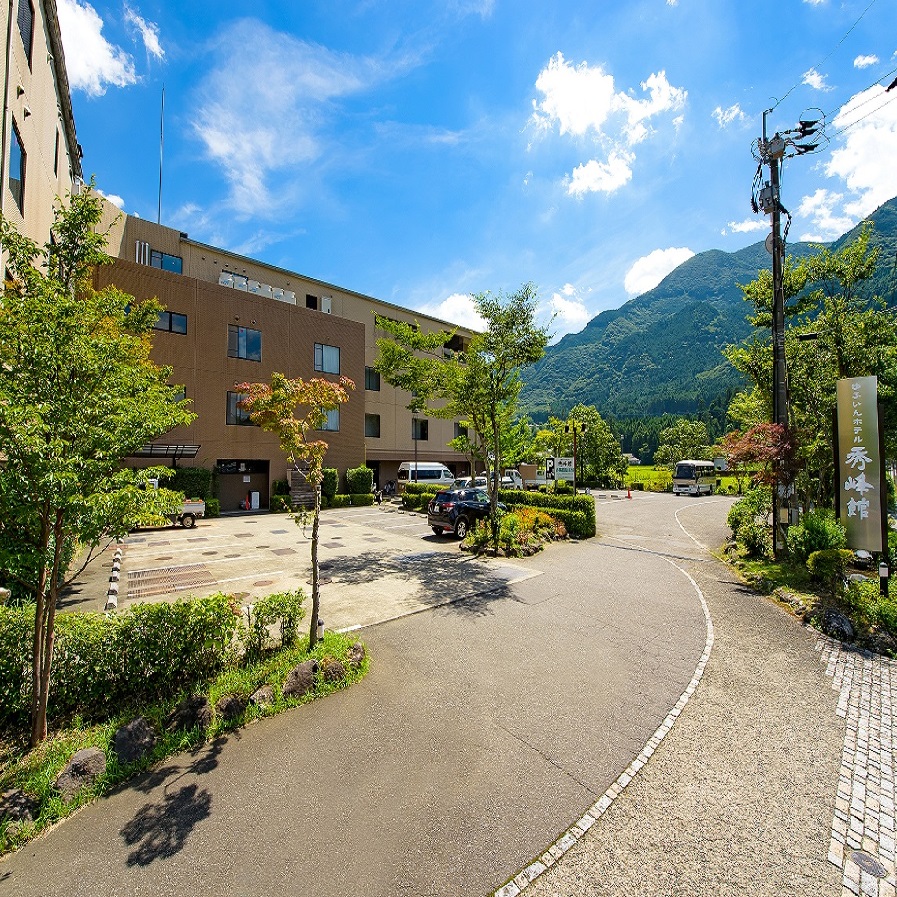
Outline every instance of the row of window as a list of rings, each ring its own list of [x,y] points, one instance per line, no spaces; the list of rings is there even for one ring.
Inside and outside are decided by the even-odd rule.
[[[379,414],[371,414],[365,413],[364,432],[365,437],[374,438],[380,438],[381,434],[381,420]],[[428,419],[412,418],[412,439],[415,441],[428,441]],[[467,434],[467,428],[460,425],[456,422],[454,425],[454,438]]]
[[[227,391],[226,425],[253,426],[249,413],[239,404],[248,396],[244,393]],[[338,432],[340,428],[340,420],[339,407],[326,412],[327,418],[323,426],[318,429],[322,431],[331,431]]]

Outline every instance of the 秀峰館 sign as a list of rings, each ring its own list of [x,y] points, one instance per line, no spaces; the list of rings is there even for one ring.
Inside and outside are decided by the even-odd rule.
[[[877,398],[877,378],[873,376],[842,379],[837,381],[838,452],[839,462],[836,485],[839,490],[840,519],[847,531],[847,543],[850,548],[877,552],[882,550],[882,502],[881,498],[882,466],[879,449],[879,428]]]

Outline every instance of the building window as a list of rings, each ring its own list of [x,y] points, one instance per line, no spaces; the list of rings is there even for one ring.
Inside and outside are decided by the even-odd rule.
[[[155,268],[168,271],[179,274],[182,274],[182,257],[169,254],[156,250],[151,250],[150,257],[150,265]]]
[[[317,297],[309,294],[306,294],[306,308],[314,310],[318,310],[318,301]]]
[[[380,374],[373,367],[365,367],[365,389],[371,391],[380,391],[381,387],[380,382]]]
[[[458,422],[454,422],[454,438],[462,437],[467,438],[468,436],[468,428],[459,424]]]
[[[376,414],[365,414],[365,437],[380,438],[381,433],[380,428],[380,415]]]
[[[247,394],[227,391],[227,409],[226,424],[231,425],[251,426],[252,424],[248,411],[241,407],[239,403],[243,400],[247,398]]]
[[[182,314],[165,311],[159,313],[159,317],[153,329],[174,333],[183,334],[187,334],[187,316]]]
[[[339,431],[340,427],[340,420],[339,407],[326,412],[326,420],[319,429],[322,431]]]
[[[10,145],[10,155],[9,188],[20,212],[24,216],[25,175],[26,169],[26,154],[18,131],[13,121]]]
[[[20,0],[18,10],[18,25],[25,53],[28,62],[29,70],[32,66],[32,55],[34,23],[34,7],[29,0]]]
[[[232,325],[228,325],[228,357],[257,361],[261,362],[261,332],[254,329]]]
[[[412,418],[412,439],[416,441],[428,441],[428,420],[421,418]]]
[[[315,371],[334,374],[340,374],[340,348],[321,344],[315,344],[314,349],[314,367]]]

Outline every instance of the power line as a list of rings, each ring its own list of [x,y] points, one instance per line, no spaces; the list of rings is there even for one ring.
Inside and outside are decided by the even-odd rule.
[[[867,118],[879,111],[892,102],[897,99],[897,95],[894,95],[886,100],[880,105],[854,121],[846,125],[835,133],[833,136],[838,136]]]

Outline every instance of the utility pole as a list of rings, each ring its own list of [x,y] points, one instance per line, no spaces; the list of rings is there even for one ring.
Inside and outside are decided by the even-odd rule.
[[[758,179],[765,164],[769,169],[769,180],[761,187],[758,198],[752,197],[754,212],[760,211],[771,216],[771,232],[765,245],[772,256],[773,300],[772,305],[772,329],[773,366],[772,375],[773,423],[786,429],[790,426],[789,415],[785,345],[785,308],[783,275],[784,253],[784,241],[781,231],[781,211],[790,216],[780,200],[780,169],[789,147],[794,151],[788,155],[802,155],[817,149],[819,144],[800,144],[795,141],[816,133],[818,121],[800,121],[797,129],[785,131],[785,137],[776,132],[772,138],[767,137],[767,114],[773,110],[764,110],[763,115],[762,136],[757,145],[759,161]],[[777,468],[777,483],[773,493],[773,548],[776,559],[780,557],[785,548],[785,534],[791,519],[791,499],[793,495],[793,483],[787,482],[780,462]]]

